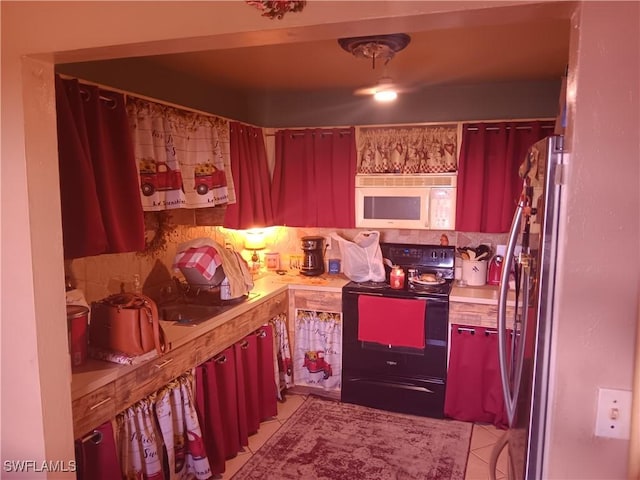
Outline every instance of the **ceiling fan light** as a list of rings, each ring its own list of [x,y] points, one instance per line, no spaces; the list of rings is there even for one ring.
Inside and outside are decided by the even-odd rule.
[[[397,93],[396,91],[392,89],[387,89],[389,90],[383,90],[375,92],[374,97],[375,100],[379,102],[389,102],[394,101],[397,97]]]

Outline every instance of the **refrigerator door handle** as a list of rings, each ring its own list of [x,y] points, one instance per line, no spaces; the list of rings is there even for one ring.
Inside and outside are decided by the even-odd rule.
[[[498,339],[499,361],[504,400],[508,418],[509,426],[512,426],[515,415],[515,409],[517,396],[512,391],[509,379],[510,375],[507,354],[507,336],[506,313],[506,305],[509,286],[509,276],[513,266],[515,248],[519,229],[522,219],[524,207],[524,202],[521,200],[518,204],[512,223],[508,238],[502,272],[499,292],[497,325],[498,329]],[[517,334],[514,330],[514,341]]]
[[[522,309],[521,320],[518,333],[515,323],[514,326],[514,341],[516,345],[514,358],[512,362],[512,376],[513,374],[512,395],[513,401],[512,410],[507,412],[509,419],[510,425],[514,424],[516,403],[519,396],[519,391],[523,372],[525,348],[527,337],[529,316],[528,312],[529,302],[529,293],[531,274],[531,267],[526,263],[522,265],[522,280],[521,287]]]

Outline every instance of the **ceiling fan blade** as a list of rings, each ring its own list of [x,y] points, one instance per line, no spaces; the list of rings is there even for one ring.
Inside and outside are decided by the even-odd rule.
[[[386,76],[379,79],[376,85],[369,87],[365,87],[357,89],[354,92],[355,95],[374,95],[378,92],[391,89],[399,91],[400,87],[398,85],[394,84],[391,78]]]
[[[375,95],[375,94],[379,89],[379,87],[375,86],[371,87],[365,87],[356,89],[353,93],[355,95],[363,96],[370,95]]]

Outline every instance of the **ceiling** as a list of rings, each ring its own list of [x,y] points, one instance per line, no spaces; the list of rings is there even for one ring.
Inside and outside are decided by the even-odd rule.
[[[570,26],[568,18],[537,18],[509,23],[409,32],[411,40],[407,47],[396,54],[386,66],[379,64],[373,69],[372,61],[354,56],[341,48],[336,39],[212,50],[140,57],[144,61],[206,82],[214,86],[250,91],[309,91],[323,89],[355,89],[374,85],[381,76],[388,75],[396,83],[415,90],[423,87],[456,84],[559,79],[565,71],[568,60]]]

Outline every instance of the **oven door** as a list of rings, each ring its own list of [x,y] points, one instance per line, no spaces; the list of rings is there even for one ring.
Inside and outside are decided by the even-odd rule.
[[[343,292],[343,372],[342,401],[389,410],[441,418],[444,414],[444,398],[447,362],[448,324],[448,297],[405,296],[398,297],[377,293]],[[366,305],[373,297],[381,301],[375,302],[374,306],[384,305],[384,309],[391,312],[386,319],[390,340],[404,339],[404,345],[396,345],[394,341],[386,342],[379,336],[377,342],[368,341],[371,337],[361,324],[366,321],[367,309]],[[416,321],[422,322],[422,345],[417,344],[414,336],[398,336],[395,332],[416,331]],[[416,302],[425,306],[420,318],[408,318],[406,312],[422,311],[416,307],[407,307],[406,302]],[[385,334],[383,329],[377,331],[378,336]]]

